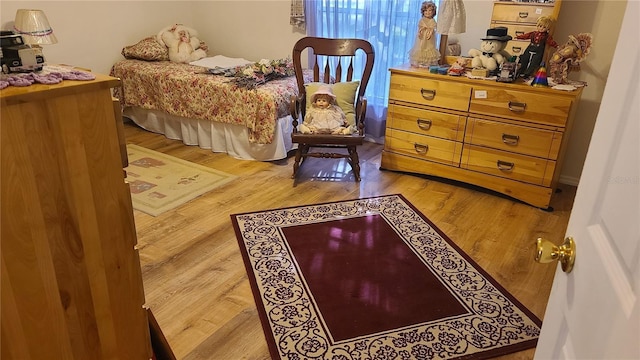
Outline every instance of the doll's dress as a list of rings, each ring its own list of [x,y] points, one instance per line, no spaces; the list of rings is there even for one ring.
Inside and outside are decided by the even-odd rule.
[[[437,64],[440,57],[440,52],[435,48],[436,36],[436,27],[437,25],[435,19],[423,17],[420,20],[414,44],[409,53],[410,63],[415,66],[425,66]],[[428,40],[426,35],[421,39],[419,38],[420,30],[424,28],[427,32],[428,29],[432,29],[432,35]]]
[[[313,133],[330,133],[338,128],[342,128],[345,126],[346,116],[340,107],[336,105],[331,105],[326,108],[320,108],[313,105],[306,114],[304,123]]]

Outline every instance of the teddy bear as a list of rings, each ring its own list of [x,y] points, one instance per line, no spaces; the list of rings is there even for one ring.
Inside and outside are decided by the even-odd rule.
[[[478,69],[483,68],[492,71],[496,70],[509,56],[504,50],[507,42],[513,38],[509,34],[507,36],[508,28],[504,27],[495,27],[487,30],[486,37],[482,39],[480,49],[473,49],[469,50],[468,55],[472,57],[471,67]]]
[[[187,63],[201,59],[207,56],[207,46],[197,38],[197,31],[181,24],[176,24],[165,28],[160,31],[157,36],[157,41],[168,48],[169,60],[174,62]]]

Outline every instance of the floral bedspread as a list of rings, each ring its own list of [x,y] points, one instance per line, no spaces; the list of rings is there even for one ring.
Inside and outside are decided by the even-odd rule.
[[[164,61],[123,60],[115,64],[111,70],[111,76],[121,78],[122,87],[115,90],[115,95],[121,102],[124,107],[135,106],[147,109],[160,110],[173,115],[197,119],[204,119],[217,122],[242,125],[248,128],[249,143],[268,144],[273,141],[275,128],[278,119],[289,114],[290,97],[298,93],[295,76],[268,82],[251,90],[240,88],[231,82],[232,78],[211,74],[203,67]]]

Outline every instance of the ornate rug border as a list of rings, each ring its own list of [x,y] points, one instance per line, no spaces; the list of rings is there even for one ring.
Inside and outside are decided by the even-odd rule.
[[[243,235],[243,229],[247,229],[245,216],[262,216],[267,218],[267,222],[253,223],[248,226],[264,230],[255,232],[262,240],[271,239],[269,246],[278,243],[270,235],[282,236],[280,226],[296,224],[295,217],[284,224],[282,214],[294,215],[291,210],[309,213],[309,209],[317,209],[321,207],[334,206],[333,211],[326,213],[316,211],[314,222],[331,220],[341,216],[362,215],[370,211],[380,213],[392,228],[403,238],[405,242],[417,255],[422,256],[414,243],[400,232],[399,228],[404,220],[395,225],[381,211],[373,210],[383,204],[392,204],[396,206],[404,206],[419,218],[429,230],[428,234],[437,236],[436,240],[451,248],[461,258],[466,262],[464,266],[480,275],[486,282],[487,289],[479,295],[504,297],[508,306],[498,309],[505,312],[514,311],[515,315],[498,320],[521,320],[520,334],[525,331],[524,338],[510,342],[515,333],[511,334],[506,338],[500,337],[497,341],[508,342],[504,345],[496,344],[487,349],[476,348],[476,352],[469,354],[457,354],[446,356],[449,352],[456,352],[455,347],[447,350],[445,346],[435,350],[439,353],[433,353],[433,349],[421,348],[420,342],[433,342],[434,338],[424,339],[431,331],[438,326],[436,322],[411,326],[400,331],[385,332],[385,334],[395,333],[395,339],[382,340],[391,336],[377,336],[381,339],[359,339],[341,341],[335,344],[328,342],[328,334],[320,334],[318,328],[324,332],[324,326],[319,314],[304,314],[313,322],[317,321],[321,323],[304,330],[309,341],[305,343],[295,337],[279,341],[305,351],[304,358],[323,358],[346,359],[359,358],[370,359],[375,354],[382,354],[391,350],[392,358],[449,358],[483,359],[515,352],[535,347],[541,324],[540,320],[465,253],[444,233],[401,194],[394,194],[364,198],[258,211],[230,215],[259,314],[272,358],[281,359],[278,342],[274,334],[267,310],[255,271],[254,265],[260,265],[260,262],[252,263],[250,256],[250,250],[246,245],[257,244],[256,239]],[[479,334],[483,330],[479,327],[491,325],[487,322],[481,321],[480,311],[476,311],[471,317],[477,316],[475,324],[470,319],[465,326],[464,321],[450,320],[440,320],[442,333],[448,335],[446,331],[458,326],[472,327]],[[385,345],[384,341],[407,345],[407,343],[419,343],[412,349],[424,350],[424,353],[396,352],[394,348]],[[279,246],[282,252],[274,257],[288,263],[287,267],[297,267],[284,239],[285,246]],[[336,208],[340,204],[350,204],[350,212],[342,213]],[[305,285],[296,272],[293,281],[301,282],[300,287],[304,293],[308,290]],[[487,306],[492,302],[474,298],[476,305]],[[477,338],[467,336],[468,340],[483,341],[481,337]],[[450,321],[457,321],[456,324],[447,324],[446,330],[442,325]],[[271,310],[282,310],[286,304],[281,309],[276,306],[271,306]],[[359,204],[357,210],[353,214],[354,204]],[[302,293],[300,297],[306,296],[311,299],[311,295]],[[421,224],[403,224],[417,227]],[[473,293],[474,289],[468,289],[468,294]],[[260,249],[271,251],[264,246]],[[310,299],[302,299],[308,304]],[[453,264],[447,264],[451,266],[462,266]],[[421,327],[423,332],[417,332]],[[306,222],[297,222],[298,225]],[[468,341],[466,346],[471,346]],[[301,336],[299,332],[296,336]]]

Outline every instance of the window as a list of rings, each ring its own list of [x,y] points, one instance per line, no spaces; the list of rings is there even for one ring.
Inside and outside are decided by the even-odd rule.
[[[368,136],[377,142],[381,142],[384,136],[384,122],[386,115],[390,74],[388,69],[408,62],[408,53],[414,42],[420,17],[420,7],[423,0],[306,0],[305,7],[308,35],[313,36],[341,38],[360,38],[368,40],[374,47],[376,57],[373,74],[365,94],[368,102],[366,131]]]

